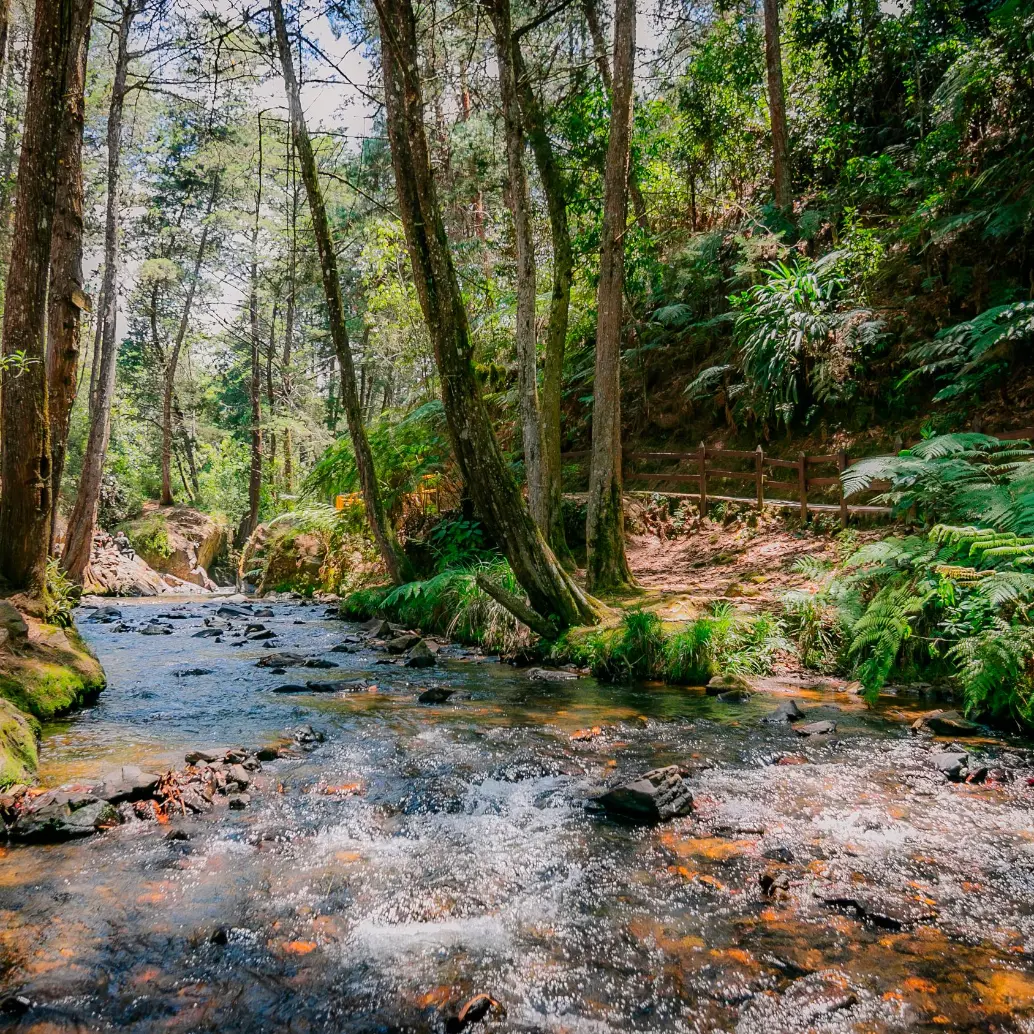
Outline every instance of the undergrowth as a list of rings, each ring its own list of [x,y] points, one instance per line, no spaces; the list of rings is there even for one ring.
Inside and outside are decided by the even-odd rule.
[[[566,635],[553,647],[552,658],[558,661],[571,661],[588,668],[595,677],[610,681],[628,681],[634,679],[657,679],[672,683],[701,684],[717,674],[764,674],[770,671],[776,653],[790,648],[779,622],[770,615],[738,616],[729,605],[717,604],[711,613],[674,630],[667,629],[656,614],[640,609],[626,611],[618,627],[591,631],[585,635]]]

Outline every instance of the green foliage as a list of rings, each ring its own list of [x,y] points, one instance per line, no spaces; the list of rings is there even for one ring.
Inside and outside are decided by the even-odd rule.
[[[159,557],[164,559],[170,557],[173,552],[168,533],[168,527],[163,515],[156,513],[150,516],[140,525],[131,531],[130,539],[136,551],[145,557]]]
[[[933,436],[900,456],[864,461],[844,474],[845,484],[868,485],[876,478],[892,482],[887,497],[901,507],[915,506],[928,517],[962,519],[968,523],[935,523],[925,535],[895,536],[864,546],[847,559],[809,602],[799,598],[793,605],[799,618],[798,644],[807,659],[816,614],[831,600],[837,605],[838,641],[848,648],[835,650],[838,662],[858,677],[872,701],[890,677],[920,673],[948,678],[959,688],[966,709],[1000,719],[1033,720],[1031,675],[1034,670],[1034,626],[1030,620],[1034,597],[1034,535],[1029,534],[1034,452],[1026,442],[1003,442],[982,434]]]
[[[498,561],[498,552],[488,546],[484,528],[480,521],[450,515],[436,523],[429,533],[428,543],[435,555],[437,568],[442,571],[478,562],[489,562],[494,559]]]
[[[60,566],[58,558],[51,557],[47,560],[45,572],[45,582],[43,598],[44,604],[44,618],[48,623],[67,628],[74,627],[73,612],[81,594],[81,588],[66,577]]]
[[[476,582],[478,574],[483,574],[514,595],[521,595],[521,590],[508,564],[504,560],[461,568],[447,569],[427,580],[405,584],[390,591],[380,602],[378,612],[405,626],[439,634],[480,646],[488,651],[510,654],[530,646],[532,637],[529,630],[481,589]]]
[[[673,631],[666,631],[656,614],[637,608],[626,612],[617,628],[596,630],[579,638],[565,637],[554,647],[553,656],[559,659],[571,659],[589,669],[595,677],[611,681],[658,678],[672,683],[703,684],[716,674],[765,674],[770,673],[776,652],[791,649],[779,622],[769,614],[741,618],[726,604],[715,605],[713,614],[703,616]]]
[[[390,413],[382,415],[367,430],[385,506],[392,519],[401,514],[405,498],[418,490],[424,475],[441,473],[448,463],[451,453],[448,445],[442,405],[437,401],[427,403],[405,415]],[[351,439],[347,434],[328,449],[306,477],[302,490],[310,497],[325,497],[359,491],[359,481]]]

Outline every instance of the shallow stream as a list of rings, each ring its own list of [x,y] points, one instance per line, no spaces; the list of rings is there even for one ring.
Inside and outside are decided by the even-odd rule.
[[[489,993],[499,1004],[477,1031],[733,1031],[749,1034],[816,1031],[1034,1031],[1034,767],[1026,746],[989,739],[965,747],[1010,771],[1010,780],[975,786],[948,783],[929,761],[930,742],[908,734],[916,704],[870,712],[846,694],[795,693],[810,719],[836,719],[836,736],[802,740],[790,726],[761,723],[784,698],[766,694],[744,704],[722,704],[699,689],[535,682],[522,672],[451,648],[426,672],[377,664],[384,654],[328,652],[356,629],[311,605],[275,604],[275,617],[257,618],[276,632],[275,647],[333,660],[339,668],[304,672],[307,679],[369,678],[377,692],[279,696],[273,688],[298,679],[256,667],[264,644],[193,638],[218,602],[119,603],[131,624],[175,611],[174,634],[145,636],[85,620],[79,625],[105,666],[110,685],[94,707],[45,731],[43,778],[52,785],[97,777],[121,762],[150,769],[182,767],[185,750],[218,745],[260,747],[307,723],[327,736],[311,754],[265,763],[246,809],[160,823],[136,822],[76,843],[0,848],[0,999],[0,1027],[26,1031],[439,1031],[474,994]],[[694,767],[695,815],[651,829],[617,825],[586,809],[586,801],[609,784],[671,762]],[[417,691],[440,683],[457,690],[446,705],[419,705]],[[853,897],[868,903],[868,919],[847,903]]]

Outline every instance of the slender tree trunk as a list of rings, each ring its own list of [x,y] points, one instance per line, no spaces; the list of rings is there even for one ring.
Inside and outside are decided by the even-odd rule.
[[[29,84],[19,172],[12,252],[3,323],[3,352],[5,359],[20,351],[29,362],[23,369],[4,373],[2,389],[2,494],[0,498],[0,574],[11,588],[42,595],[45,588],[45,568],[50,532],[51,500],[51,452],[46,365],[46,305],[61,142],[70,54],[76,49],[74,0],[54,0],[36,5]]]
[[[792,205],[791,186],[788,164],[788,137],[785,106],[785,97],[782,67],[779,18],[779,0],[764,0],[765,45],[773,159],[773,181],[775,205],[788,214]]]
[[[290,193],[289,221],[290,241],[288,268],[288,290],[285,317],[281,380],[281,393],[286,411],[291,395],[291,367],[296,305],[297,248],[297,220],[298,194],[294,164],[293,138],[288,133],[288,169],[287,180]],[[285,426],[283,438],[283,468],[284,488],[287,495],[293,494],[293,450],[290,426]]]
[[[190,474],[191,490],[190,494],[196,499],[200,494],[199,479],[192,439],[187,427],[183,411],[174,392],[172,401],[174,416],[183,446],[183,451],[188,463],[188,469]]]
[[[466,313],[448,245],[431,168],[424,124],[414,16],[411,0],[376,0],[381,33],[381,58],[385,92],[386,117],[400,211],[410,253],[413,277],[433,346],[442,385],[442,398],[454,453],[463,478],[488,529],[501,546],[534,611],[557,626],[598,621],[598,606],[567,575],[545,542],[503,458],[474,372],[473,353]]]
[[[549,533],[548,503],[544,477],[541,418],[538,394],[536,337],[535,333],[536,283],[534,244],[531,216],[531,203],[524,157],[525,145],[514,71],[510,0],[485,0],[493,22],[506,146],[508,174],[508,199],[514,226],[517,256],[516,284],[517,292],[515,336],[518,368],[518,390],[528,499],[532,515],[545,536]]]
[[[132,0],[128,0],[122,10],[117,33],[117,49],[107,128],[107,204],[105,224],[104,271],[101,292],[104,304],[100,359],[89,434],[76,498],[69,521],[61,564],[71,580],[81,583],[90,559],[104,464],[110,431],[110,412],[114,394],[118,343],[117,333],[119,256],[121,143],[124,106],[129,59],[129,34],[138,9]]]
[[[302,110],[281,0],[271,0],[278,46],[286,84],[294,138],[310,208],[317,245],[332,337],[342,373],[343,404],[355,455],[368,523],[385,563],[390,578],[398,585],[412,579],[412,567],[397,543],[394,531],[385,514],[368,439],[362,419],[356,385],[356,379],[345,319],[345,311],[327,213],[318,178],[316,163]]]
[[[171,466],[173,438],[173,402],[175,391],[175,380],[182,351],[185,341],[210,232],[210,220],[219,193],[219,175],[215,174],[205,213],[199,242],[176,335],[163,368],[163,401],[161,467],[162,472],[161,505],[173,505]]]
[[[4,142],[0,157],[0,272],[6,285],[12,241],[12,204],[16,181],[16,167],[21,136],[21,117],[27,83],[25,53],[14,48],[14,39],[8,28],[5,93],[7,100],[4,124]]]
[[[513,42],[514,73],[524,123],[535,160],[548,210],[553,248],[553,271],[550,309],[545,341],[542,391],[540,403],[542,426],[543,477],[546,508],[546,537],[555,554],[566,567],[573,567],[574,562],[567,545],[564,527],[561,470],[561,401],[564,357],[568,327],[573,266],[573,259],[567,213],[567,188],[550,139],[542,110],[531,86],[518,41]]]
[[[627,182],[632,121],[635,42],[635,0],[617,0],[615,16],[614,70],[609,140],[606,163],[603,231],[601,248],[592,433],[592,456],[587,519],[587,579],[590,590],[619,589],[633,582],[625,554],[622,497],[620,400],[620,352],[624,271],[624,241],[627,219]]]
[[[607,55],[608,51],[606,40],[599,18],[596,0],[582,0],[582,8],[593,44],[594,58],[607,94],[613,95],[613,87],[611,70]],[[640,187],[635,169],[629,161],[627,189],[631,199],[637,225],[644,231],[650,231],[645,200]]]
[[[261,497],[263,445],[261,422],[261,378],[258,279],[258,247],[262,192],[263,159],[261,113],[258,117],[258,153],[257,186],[251,244],[251,258],[249,274],[249,315],[251,354],[250,398],[251,406],[251,452],[249,482],[249,507],[247,532],[250,537],[258,525]]]
[[[50,419],[52,484],[49,547],[54,550],[59,499],[72,406],[76,396],[83,312],[89,310],[89,302],[84,292],[82,263],[84,222],[83,213],[84,198],[82,156],[85,102],[84,94],[93,0],[74,0],[71,31],[73,45],[69,53],[66,77],[65,108],[60,137],[56,199],[50,263],[47,358],[48,402]]]
[[[0,0],[0,77],[2,79],[8,52],[10,21],[10,0]]]

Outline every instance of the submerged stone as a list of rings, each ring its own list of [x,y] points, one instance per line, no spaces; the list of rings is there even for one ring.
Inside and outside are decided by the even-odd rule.
[[[794,731],[800,736],[806,737],[831,734],[835,732],[837,727],[837,723],[829,720],[823,720],[795,727]]]
[[[558,682],[574,680],[580,676],[575,672],[559,669],[531,668],[526,673],[526,677],[534,681]]]
[[[367,633],[369,638],[386,640],[393,637],[392,628],[388,621],[382,619],[374,618],[362,625],[361,628]]]
[[[409,650],[422,641],[422,638],[418,635],[411,633],[398,636],[386,642],[385,647],[388,652],[394,654],[402,654]]]
[[[916,720],[912,726],[913,733],[928,730],[936,735],[951,736],[972,736],[977,735],[982,731],[979,725],[967,719],[956,710],[939,710],[923,716]]]
[[[799,720],[806,715],[800,708],[795,701],[791,700],[779,704],[775,711],[761,720],[767,724],[775,724],[792,723]]]
[[[594,804],[610,816],[638,823],[653,824],[689,814],[693,809],[693,797],[677,765],[649,771],[637,779],[618,786],[595,799]]]
[[[159,775],[142,771],[138,766],[127,765],[105,774],[101,785],[96,792],[97,796],[115,805],[122,802],[139,800],[149,796],[156,788],[160,780]]]
[[[969,756],[967,752],[947,751],[931,754],[931,761],[935,768],[951,781],[961,781],[965,776],[968,770]]]
[[[456,690],[444,687],[432,687],[420,693],[417,699],[419,703],[434,704],[446,703]]]
[[[300,666],[306,664],[306,659],[303,655],[287,651],[278,651],[261,658],[255,666],[267,668],[284,668],[292,666]]]

